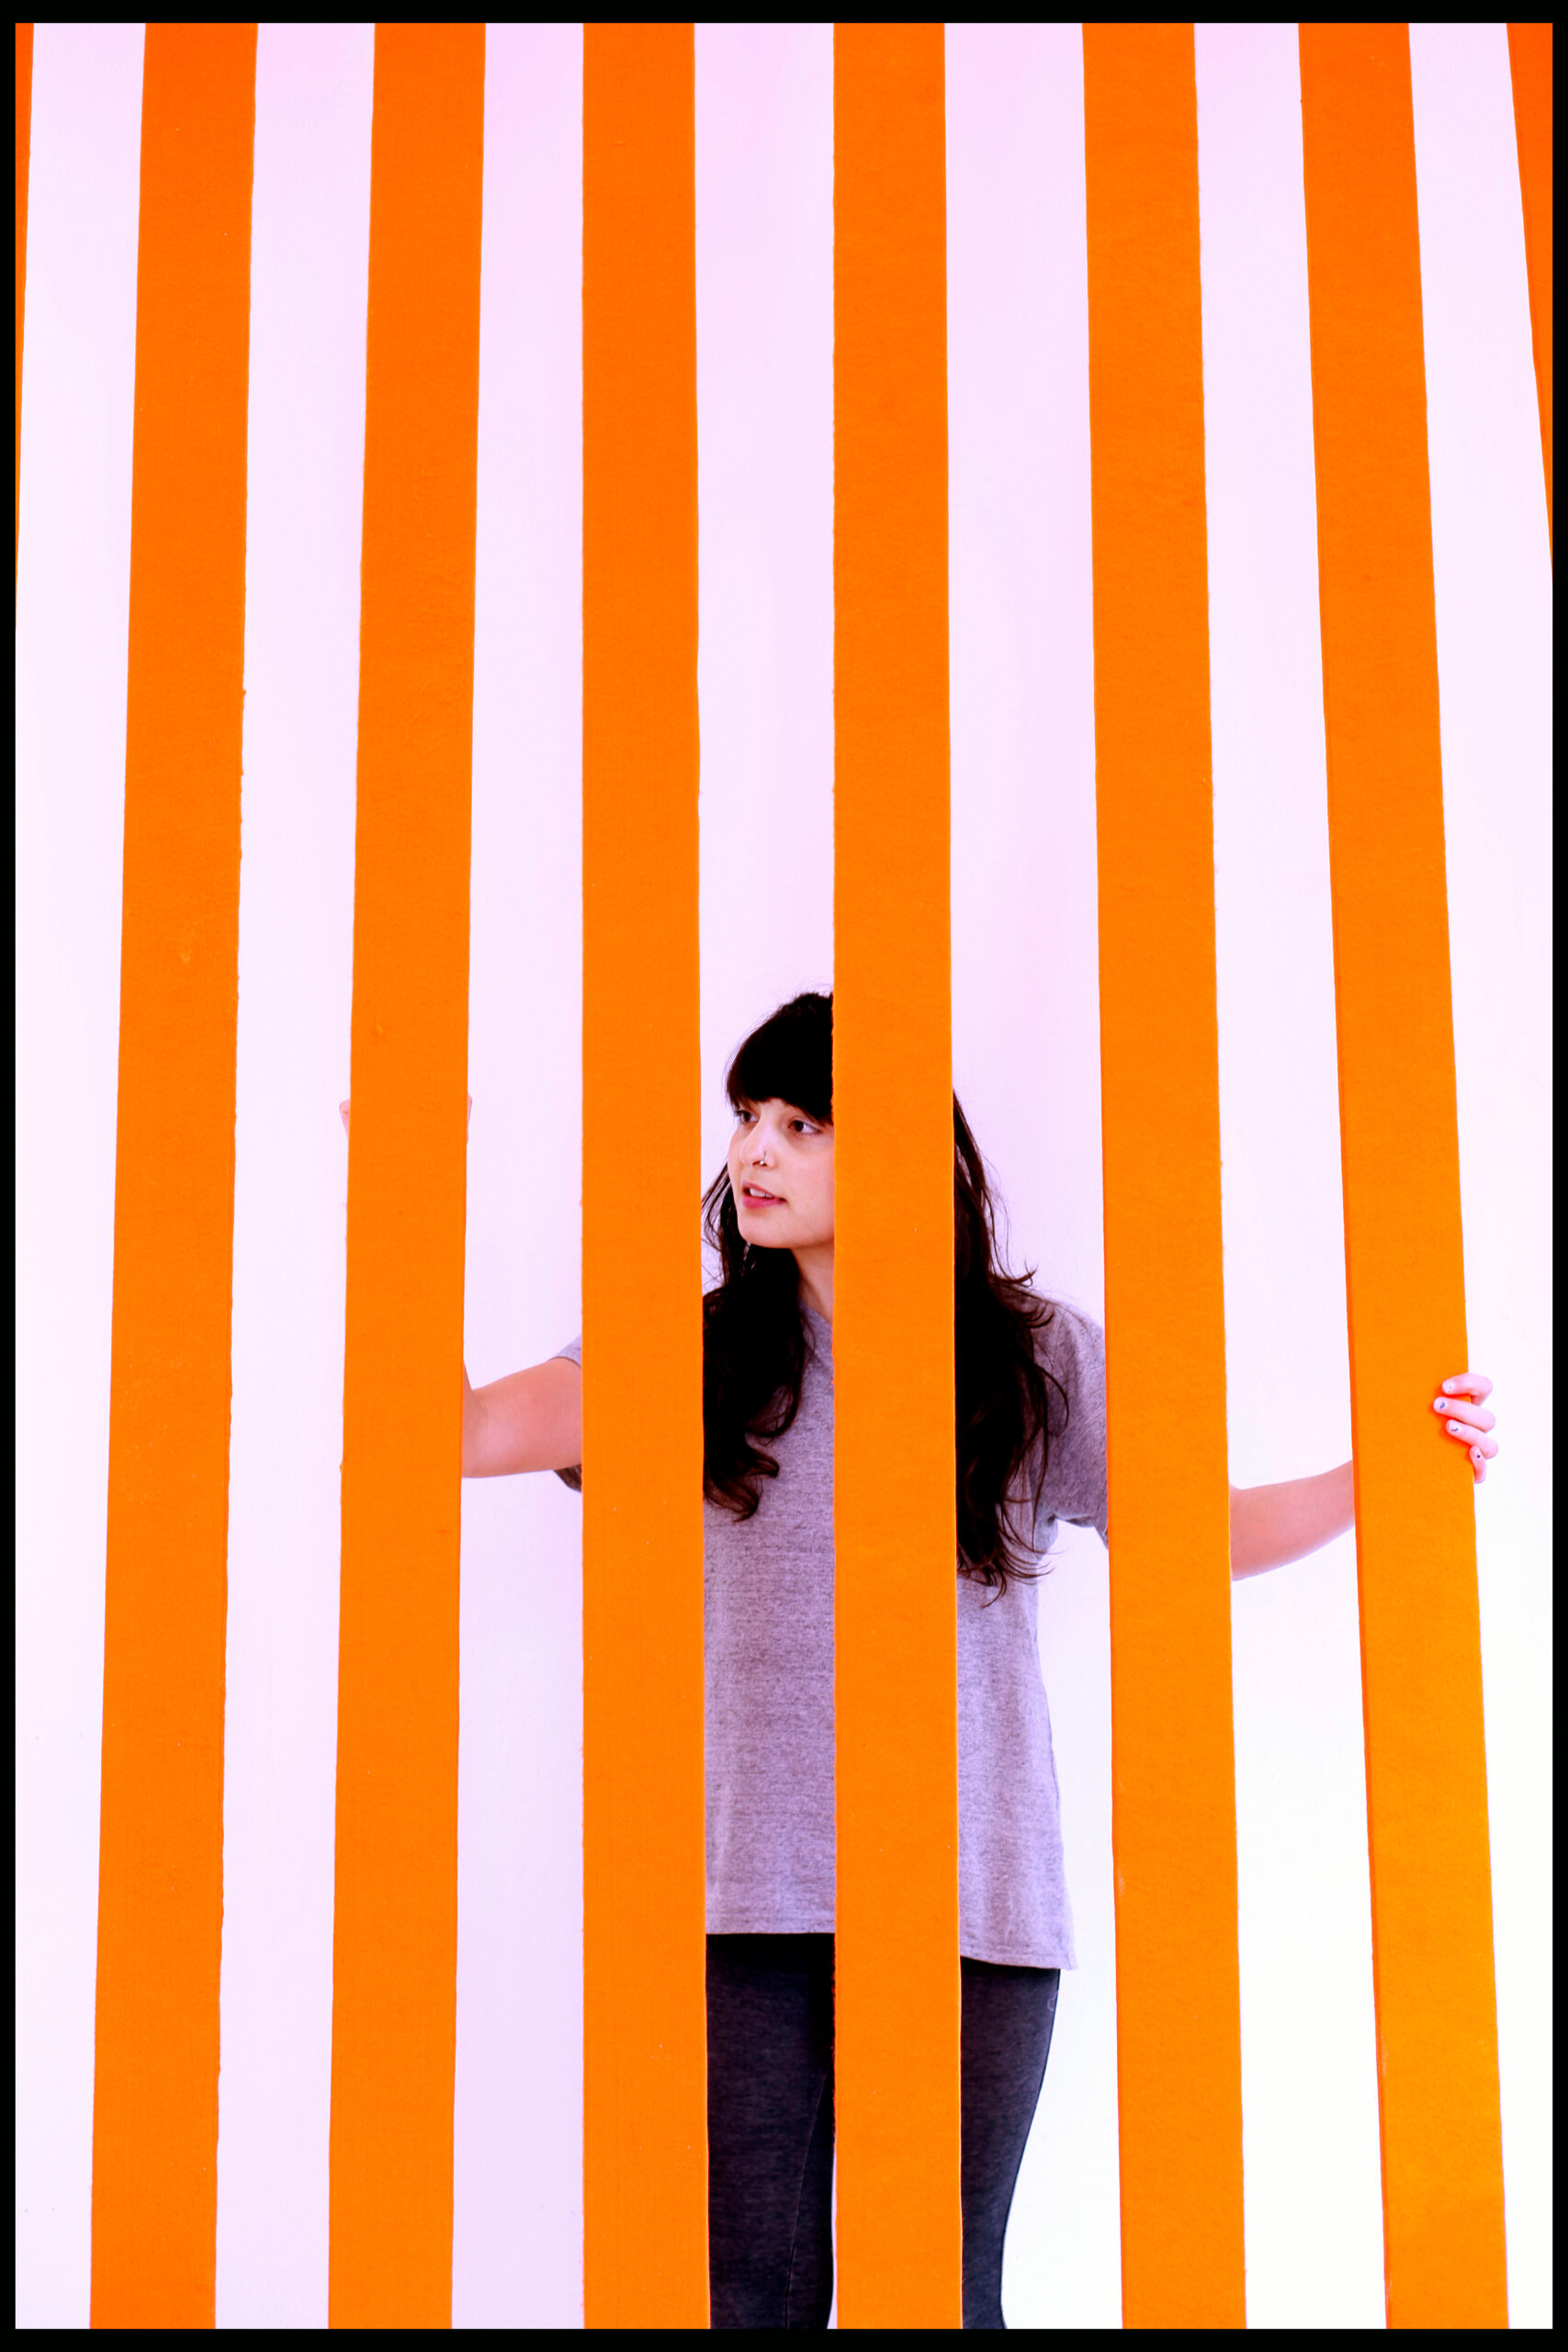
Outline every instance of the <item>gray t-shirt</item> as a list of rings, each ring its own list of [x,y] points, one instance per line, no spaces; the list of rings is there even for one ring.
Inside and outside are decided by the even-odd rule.
[[[767,1445],[780,1465],[750,1521],[711,1503],[705,1506],[707,1926],[709,1933],[832,1931],[835,1912],[833,1385],[830,1325],[807,1306],[808,1351],[799,1413],[788,1431]],[[1036,1582],[1012,1579],[1001,1595],[961,1576],[956,1578],[961,1952],[980,1960],[1041,1968],[1075,1965],[1048,1710],[1038,1654]],[[1066,1394],[1065,1409],[1055,1392],[1046,1482],[1032,1539],[1037,1554],[1047,1550],[1058,1520],[1107,1529],[1103,1334],[1090,1319],[1057,1303],[1039,1342],[1042,1361]],[[581,1363],[580,1341],[560,1351]]]

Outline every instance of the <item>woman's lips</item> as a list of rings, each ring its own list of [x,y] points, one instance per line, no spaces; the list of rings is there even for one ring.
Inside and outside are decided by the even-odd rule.
[[[742,1197],[751,1205],[784,1205],[783,1198],[761,1191],[750,1185],[742,1187]]]

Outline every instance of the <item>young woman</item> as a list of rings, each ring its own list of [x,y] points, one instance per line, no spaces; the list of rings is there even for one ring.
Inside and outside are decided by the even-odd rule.
[[[722,1277],[705,1300],[705,1585],[710,2265],[714,2327],[825,2327],[832,2298],[834,1802],[832,1470],[833,1152],[830,999],[807,994],[784,1006],[740,1046],[727,1081],[737,1120],[726,1166],[704,1202]],[[1000,2328],[1002,2246],[1014,2183],[1043,2077],[1061,1969],[1073,1963],[1048,1714],[1035,1644],[1036,1565],[1060,1520],[1107,1529],[1102,1333],[1089,1317],[1041,1295],[998,1263],[987,1171],[954,1099],[955,1312],[964,2326]],[[465,1380],[464,1475],[549,1470],[581,1480],[581,1345],[476,1391]],[[1247,1577],[1306,1555],[1352,1523],[1349,1463],[1316,1476],[1232,1493],[1232,1576]],[[1495,1448],[1485,1378],[1456,1374],[1433,1402],[1481,1481]]]

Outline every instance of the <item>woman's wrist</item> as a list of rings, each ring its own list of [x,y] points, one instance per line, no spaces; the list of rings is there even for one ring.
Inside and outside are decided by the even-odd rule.
[[[1304,1556],[1332,1541],[1354,1523],[1353,1465],[1348,1461],[1328,1471],[1303,1478],[1231,1491],[1231,1560],[1233,1581],[1260,1573]]]

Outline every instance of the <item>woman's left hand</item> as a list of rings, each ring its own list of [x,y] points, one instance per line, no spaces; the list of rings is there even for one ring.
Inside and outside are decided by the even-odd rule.
[[[1499,1447],[1491,1433],[1496,1425],[1495,1416],[1486,1408],[1483,1401],[1492,1392],[1493,1383],[1483,1375],[1465,1373],[1443,1381],[1441,1393],[1434,1401],[1434,1410],[1444,1416],[1445,1433],[1468,1448],[1475,1483],[1484,1481],[1487,1463],[1495,1456]]]

